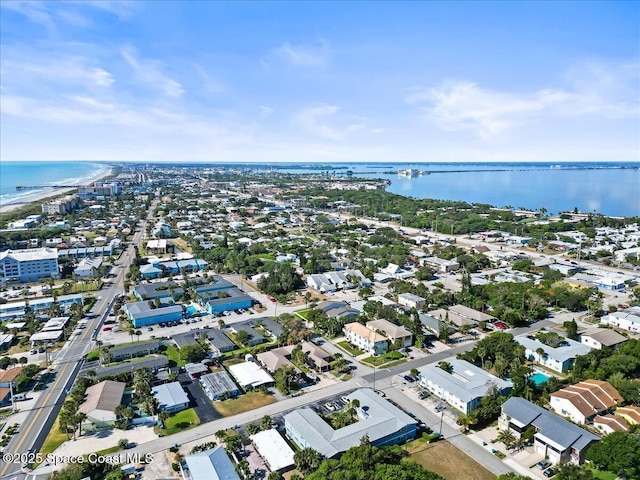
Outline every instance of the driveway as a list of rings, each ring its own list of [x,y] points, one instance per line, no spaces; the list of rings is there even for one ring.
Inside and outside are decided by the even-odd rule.
[[[182,373],[177,377],[181,384],[186,389],[191,401],[198,416],[201,424],[207,423],[222,418],[222,416],[216,411],[211,402],[202,389],[197,380],[192,380],[187,373]]]

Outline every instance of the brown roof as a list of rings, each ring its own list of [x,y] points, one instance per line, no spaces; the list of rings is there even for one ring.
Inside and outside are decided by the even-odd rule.
[[[622,398],[615,388],[607,382],[596,380],[588,380],[569,386],[550,395],[553,397],[565,398],[570,401],[585,417],[589,417],[596,413],[600,413],[614,407]]]
[[[360,337],[364,338],[375,343],[383,341],[386,341],[386,337],[383,336],[361,324],[357,322],[353,322],[345,325],[344,328],[352,331],[356,335]]]
[[[5,370],[0,370],[0,382],[9,382],[14,381],[17,376],[22,372],[22,367],[18,367],[14,368]]]
[[[86,389],[86,398],[83,403],[79,406],[79,411],[83,413],[88,414],[95,410],[99,410],[114,411],[117,406],[121,403],[122,398],[126,384],[122,382],[118,382],[109,380],[105,380]]]
[[[616,415],[624,415],[628,417],[631,421],[631,423],[640,424],[640,407],[636,406],[627,406],[625,407],[619,407],[615,412]]]
[[[612,430],[619,431],[628,431],[629,426],[625,419],[621,417],[617,417],[609,414],[602,416],[596,416],[594,420],[594,424],[596,425],[600,424],[609,426]]]

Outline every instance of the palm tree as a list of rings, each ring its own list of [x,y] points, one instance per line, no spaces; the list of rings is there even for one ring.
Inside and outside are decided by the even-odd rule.
[[[501,430],[497,436],[497,440],[501,442],[507,447],[508,447],[512,445],[516,442],[516,438],[512,431],[511,430],[507,428],[508,429]]]
[[[82,424],[86,419],[87,421],[87,416],[86,414],[82,412],[78,412],[75,417],[75,421],[78,426],[79,434],[80,437],[82,434]]]
[[[227,431],[221,429],[215,432],[216,439],[217,437],[220,442],[226,442],[227,435]]]
[[[170,415],[165,409],[158,414],[158,418],[162,423],[163,428],[166,428],[166,421],[170,416]]]
[[[463,427],[464,432],[466,432],[470,429],[468,428],[474,424],[475,424],[475,418],[470,415],[462,415],[457,418],[459,424]]]
[[[246,431],[247,435],[252,435],[257,433],[260,431],[260,427],[256,424],[252,424],[254,423],[247,425]]]
[[[137,330],[136,329],[135,334],[137,337],[137,341],[139,342],[140,337],[142,334],[143,333],[139,330]]]
[[[539,346],[536,350],[536,354],[538,355],[538,363],[542,363],[542,357],[545,353],[545,352],[544,348],[540,347]]]
[[[262,419],[260,425],[261,430],[266,430],[271,428],[271,422],[272,420],[270,416],[269,415],[265,415]]]

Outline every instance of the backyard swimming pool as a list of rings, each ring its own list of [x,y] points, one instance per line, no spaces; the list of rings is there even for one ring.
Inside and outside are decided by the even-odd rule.
[[[549,377],[543,373],[537,372],[532,375],[531,375],[530,379],[534,382],[536,386],[539,386],[543,384],[548,381]]]

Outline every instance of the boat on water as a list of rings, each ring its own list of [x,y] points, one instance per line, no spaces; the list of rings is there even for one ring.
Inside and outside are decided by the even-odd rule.
[[[398,176],[403,177],[407,177],[411,178],[412,177],[416,177],[423,174],[422,173],[422,172],[417,169],[407,169],[405,170],[402,169],[398,170]]]

